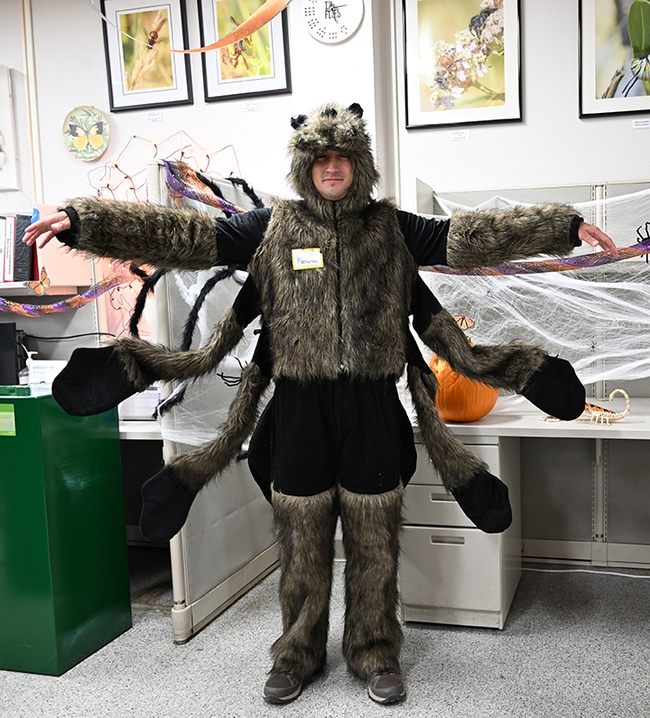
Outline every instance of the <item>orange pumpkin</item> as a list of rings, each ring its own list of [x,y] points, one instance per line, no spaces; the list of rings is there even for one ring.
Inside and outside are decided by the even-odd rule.
[[[436,397],[436,407],[441,418],[446,421],[464,423],[474,421],[488,414],[495,405],[499,393],[498,389],[470,379],[459,374],[452,370],[448,363],[434,354],[429,363],[430,367],[435,374],[439,385]]]

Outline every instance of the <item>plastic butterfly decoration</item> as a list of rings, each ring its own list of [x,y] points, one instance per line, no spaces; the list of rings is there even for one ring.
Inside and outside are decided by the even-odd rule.
[[[51,285],[51,281],[48,276],[45,267],[42,267],[40,275],[40,280],[27,282],[26,285],[34,291],[38,296],[45,294],[47,288]]]

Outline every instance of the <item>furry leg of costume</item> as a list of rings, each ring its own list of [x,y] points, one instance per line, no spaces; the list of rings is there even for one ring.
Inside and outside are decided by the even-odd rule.
[[[335,488],[313,496],[292,496],[273,491],[273,505],[281,565],[280,593],[283,627],[283,634],[272,646],[273,665],[272,673],[289,672],[301,681],[308,679],[321,669],[325,662],[334,548],[334,536],[338,511]]]
[[[398,602],[397,576],[403,490],[401,486],[394,490],[379,494],[358,494],[339,488],[341,518],[346,561],[345,577],[346,593],[346,607],[343,652],[350,668],[355,675],[365,681],[375,672],[386,670],[399,675],[399,656],[403,638],[400,624],[397,616]]]

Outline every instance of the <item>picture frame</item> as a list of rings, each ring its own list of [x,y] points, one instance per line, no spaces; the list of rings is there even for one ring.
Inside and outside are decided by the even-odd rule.
[[[467,124],[521,121],[521,20],[519,0],[493,0],[486,6],[478,0],[403,0],[403,32],[406,122],[407,129],[429,128]]]
[[[580,54],[579,117],[614,115],[632,113],[646,113],[650,111],[650,17],[650,4],[647,0],[621,5],[618,16],[616,0],[579,0]]]
[[[0,66],[0,190],[19,190],[19,177],[17,161],[17,149],[16,144],[11,76],[9,68]]]
[[[262,28],[243,40],[227,47],[202,53],[204,94],[206,102],[248,98],[267,95],[292,93],[291,80],[287,14],[286,8]],[[216,42],[237,26],[263,4],[264,0],[198,0],[201,46],[207,46]]]
[[[188,49],[188,39],[185,0],[101,0],[101,12],[104,17],[103,28],[110,106],[111,112],[144,109],[193,103],[190,63],[189,55],[167,51]]]

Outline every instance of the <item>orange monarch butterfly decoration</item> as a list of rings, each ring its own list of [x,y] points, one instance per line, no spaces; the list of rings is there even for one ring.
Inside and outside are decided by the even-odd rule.
[[[84,161],[91,161],[100,157],[107,150],[109,139],[109,125],[103,114],[95,108],[90,106],[80,106],[71,111],[66,117],[63,124],[62,133],[67,150],[77,159]]]
[[[35,292],[38,296],[44,295],[47,289],[51,285],[51,281],[48,276],[45,267],[42,267],[40,275],[40,280],[36,281],[32,281],[26,282],[26,285]]]

